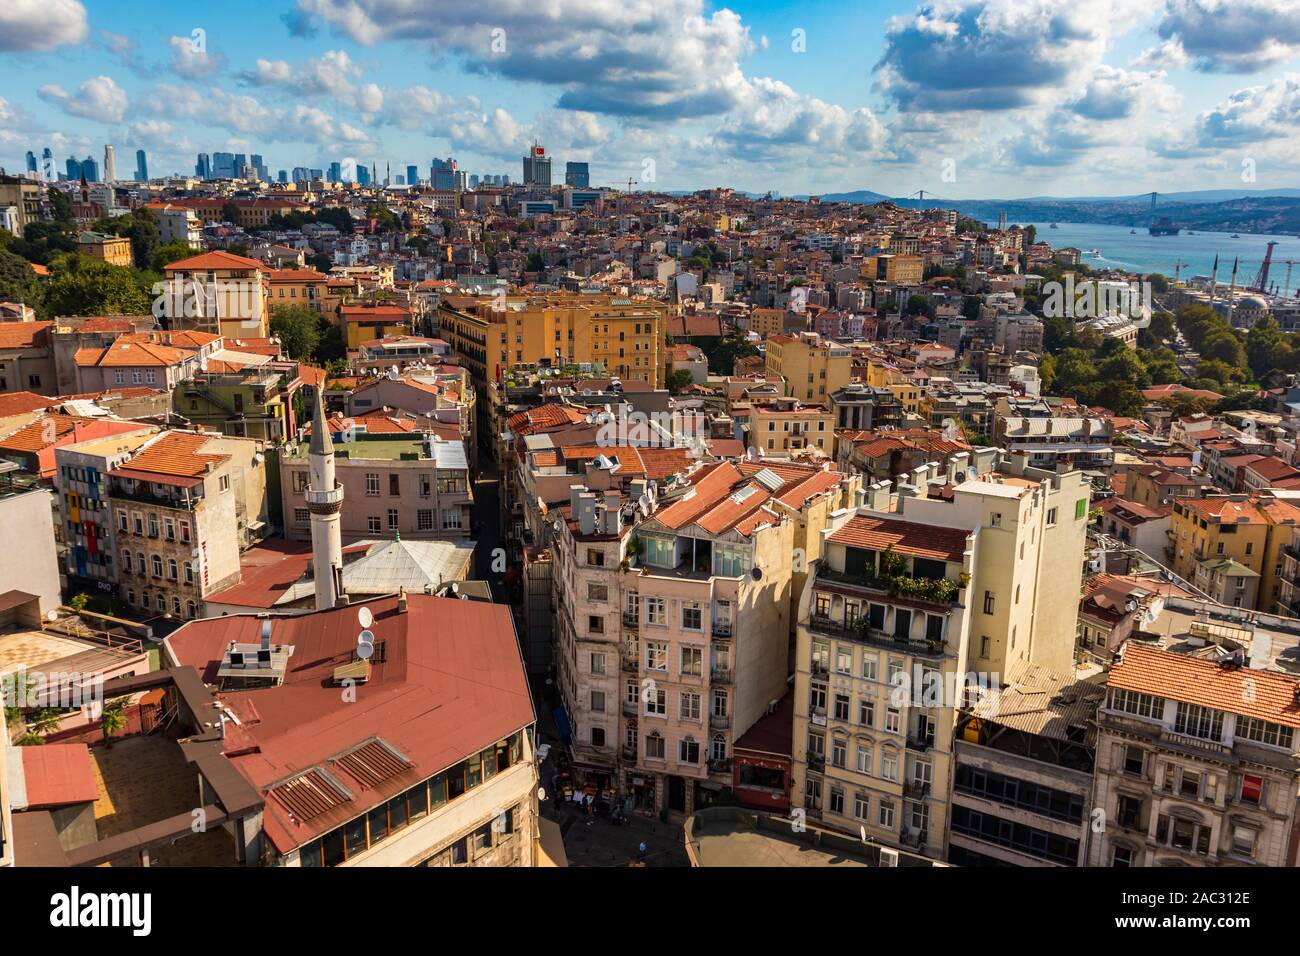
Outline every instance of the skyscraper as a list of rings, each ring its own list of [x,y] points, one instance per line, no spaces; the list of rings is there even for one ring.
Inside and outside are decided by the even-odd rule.
[[[39,178],[37,160],[34,152],[30,150],[26,152],[26,167],[29,178],[35,179]]]
[[[544,148],[534,143],[527,155],[523,157],[523,181],[525,185],[533,185],[550,186],[552,181],[551,174],[551,158],[546,156]]]
[[[268,170],[263,161],[263,157],[259,154],[252,154],[250,157],[250,163],[254,175],[258,181],[263,181],[269,179]]]
[[[338,183],[342,182],[342,168],[340,162],[334,161],[329,164],[328,171],[328,180],[333,183]]]
[[[100,177],[99,168],[98,164],[93,157],[87,156],[81,163],[81,173],[88,182],[100,182]]]
[[[45,147],[42,154],[42,178],[48,182],[54,182],[56,179],[54,161],[51,149],[49,147]]]
[[[199,179],[207,180],[212,178],[212,170],[210,156],[206,153],[198,153],[195,168],[195,174]]]
[[[137,165],[135,179],[140,182],[147,182],[149,178],[148,174],[146,154],[143,149],[137,149],[136,154],[136,161]]]
[[[235,177],[237,170],[235,164],[235,155],[228,152],[217,152],[212,154],[212,160],[211,177],[217,179],[229,179]]]
[[[416,165],[408,165],[406,168],[406,183],[410,186],[417,186],[419,181],[418,168]]]
[[[371,181],[370,169],[364,165],[359,164],[356,169],[356,183],[361,186],[368,186]]]
[[[284,184],[288,184],[288,174],[286,170],[282,169],[277,172],[277,179],[278,183]]]
[[[585,189],[590,187],[589,167],[587,162],[566,162],[565,182],[568,186]]]
[[[111,184],[117,182],[115,160],[115,154],[113,146],[106,144],[104,148],[104,181]]]
[[[430,183],[435,190],[443,190],[464,191],[467,187],[467,174],[458,168],[458,163],[450,157],[445,160],[434,160],[431,167],[431,174]]]

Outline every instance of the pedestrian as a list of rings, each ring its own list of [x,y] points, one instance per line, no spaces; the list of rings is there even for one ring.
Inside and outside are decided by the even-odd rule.
[[[644,841],[640,841],[638,849],[638,858],[639,862],[644,863],[646,859],[647,851],[647,845]]]

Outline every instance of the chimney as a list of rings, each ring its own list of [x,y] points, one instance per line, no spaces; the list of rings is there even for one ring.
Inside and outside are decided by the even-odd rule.
[[[408,600],[404,586],[399,586],[397,605],[398,613],[406,613],[408,606]]]
[[[261,629],[261,651],[270,651],[270,641],[272,626],[270,616],[263,618]]]

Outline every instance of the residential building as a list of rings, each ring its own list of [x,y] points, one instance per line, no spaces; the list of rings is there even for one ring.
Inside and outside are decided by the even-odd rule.
[[[268,284],[265,279],[266,266],[260,261],[221,251],[212,251],[171,263],[163,268],[167,278],[167,288],[162,298],[162,318],[169,329],[206,331],[231,338],[261,338],[267,335],[268,307]]]
[[[798,336],[780,334],[768,338],[766,344],[766,375],[784,377],[786,394],[805,401],[829,405],[830,395],[848,385],[852,374],[852,354],[849,348],[822,341],[816,333],[804,333]]]

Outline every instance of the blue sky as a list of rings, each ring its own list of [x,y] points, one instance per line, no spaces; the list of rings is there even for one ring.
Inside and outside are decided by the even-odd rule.
[[[332,160],[427,167],[434,156],[455,156],[469,172],[519,174],[519,156],[535,137],[557,160],[588,160],[597,184],[633,179],[667,190],[720,185],[786,194],[868,189],[899,196],[920,189],[949,198],[1133,193],[1148,190],[1292,187],[1300,181],[1300,4],[1295,0],[900,0],[708,3],[703,0],[273,0],[197,5],[120,0],[6,0],[0,11],[0,166],[22,168],[25,151],[51,147],[60,168],[69,155],[102,157],[104,143],[116,146],[119,175],[130,175],[136,147],[147,149],[152,174],[192,170],[196,151],[261,153],[270,168],[324,167]]]

